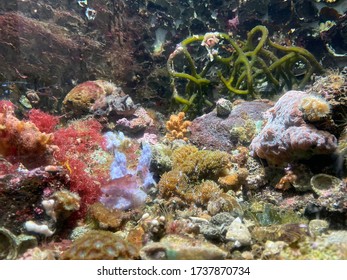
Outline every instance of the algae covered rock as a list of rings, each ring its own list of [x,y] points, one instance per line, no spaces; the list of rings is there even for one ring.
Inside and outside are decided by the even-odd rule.
[[[134,113],[136,107],[131,98],[123,92],[121,88],[110,82],[102,80],[96,80],[94,81],[87,81],[76,86],[66,95],[63,101],[63,111],[70,117],[80,117],[89,113],[95,114],[98,116],[107,116],[112,113],[122,116]]]
[[[260,133],[253,140],[250,147],[252,155],[267,160],[268,163],[278,165],[288,163],[294,160],[309,158],[314,155],[331,154],[337,149],[337,140],[335,136],[327,131],[319,129],[310,123],[305,122],[305,114],[300,109],[304,100],[311,96],[304,92],[292,90],[283,95],[272,108],[266,111],[267,123]],[[321,113],[319,105],[316,109],[320,113],[314,113],[314,109],[310,108],[309,112],[310,118],[317,118],[311,116],[317,116]],[[323,101],[324,108],[327,106]]]
[[[214,260],[225,259],[227,256],[227,252],[212,244],[212,243],[196,240],[188,237],[184,237],[177,235],[167,235],[158,242],[153,243],[145,246],[140,250],[141,259],[148,260]]]
[[[2,227],[0,227],[0,260],[11,260],[16,259],[18,255],[22,254],[24,252],[29,248],[31,248],[37,246],[37,241],[35,237],[27,235],[23,235],[23,234],[17,236],[7,229]]]
[[[220,117],[216,110],[201,116],[193,120],[190,129],[191,132],[190,141],[199,147],[203,147],[212,150],[229,151],[237,146],[241,142],[250,142],[257,132],[258,126],[262,124],[263,119],[262,114],[271,107],[271,103],[266,101],[252,101],[248,102],[241,102],[233,107],[228,116]]]

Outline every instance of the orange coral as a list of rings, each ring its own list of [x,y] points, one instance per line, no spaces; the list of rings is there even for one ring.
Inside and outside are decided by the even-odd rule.
[[[294,173],[293,171],[289,170],[287,172],[286,170],[286,175],[284,175],[276,185],[275,187],[276,189],[285,190],[289,189],[292,185],[291,184],[296,181],[297,177]]]
[[[53,138],[52,134],[41,133],[37,127],[32,122],[26,121],[22,121],[16,118],[14,114],[14,107],[1,103],[0,106],[2,107],[0,111],[0,135],[1,139],[0,144],[0,153],[4,156],[23,156],[27,157],[33,155],[39,156],[44,154],[48,149],[52,147],[51,145]]]
[[[241,186],[244,184],[248,175],[248,170],[245,168],[239,168],[237,172],[230,174],[218,178],[218,182],[222,188],[223,187],[226,190],[231,190],[236,191],[240,190]]]
[[[231,174],[221,177],[218,178],[218,183],[223,187],[227,189],[231,189],[235,190],[239,189],[240,185],[238,175],[237,173],[232,173],[234,174]]]
[[[181,112],[177,114],[179,115],[171,115],[169,121],[166,122],[166,128],[168,132],[165,137],[170,140],[172,141],[176,139],[183,139],[184,141],[188,141],[188,128],[191,124],[191,122],[183,119],[185,118],[185,112]]]
[[[103,204],[99,203],[94,203],[94,204],[90,206],[89,211],[88,209],[89,216],[99,229],[104,229],[119,230],[131,216],[131,212],[127,212],[117,209],[110,209],[106,208]]]
[[[196,195],[197,203],[201,205],[207,205],[208,201],[213,197],[215,197],[221,195],[222,191],[218,185],[213,181],[209,180],[206,180],[201,183],[201,184],[197,186],[195,191]]]

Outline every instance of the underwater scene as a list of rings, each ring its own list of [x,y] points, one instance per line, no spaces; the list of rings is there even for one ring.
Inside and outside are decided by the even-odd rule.
[[[27,0],[0,1],[0,260],[225,260],[340,260],[347,257],[347,0]]]

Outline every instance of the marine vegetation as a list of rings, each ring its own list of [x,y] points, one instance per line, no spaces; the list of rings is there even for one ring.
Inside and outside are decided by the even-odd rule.
[[[171,79],[171,86],[173,90],[173,99],[184,105],[183,111],[193,110],[199,114],[205,106],[211,106],[212,102],[208,99],[208,95],[214,86],[222,84],[229,93],[231,98],[237,95],[257,97],[263,92],[273,94],[284,89],[303,88],[314,72],[323,72],[322,67],[310,52],[303,48],[296,46],[285,46],[272,41],[269,37],[269,32],[267,28],[259,25],[255,27],[248,33],[247,40],[243,41],[235,39],[225,33],[215,32],[202,35],[189,37],[181,42],[170,55],[167,62],[167,66]],[[207,55],[201,51],[201,45],[207,49]],[[186,79],[186,83],[179,83],[177,79]],[[195,44],[201,42],[200,46]]]

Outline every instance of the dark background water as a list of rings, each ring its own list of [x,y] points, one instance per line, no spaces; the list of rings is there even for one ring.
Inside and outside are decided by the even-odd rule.
[[[148,106],[168,103],[171,93],[166,65],[167,57],[175,48],[176,44],[192,34],[202,34],[212,31],[229,32],[244,39],[248,31],[255,26],[261,24],[267,26],[273,39],[283,44],[295,44],[309,50],[326,67],[338,67],[344,64],[347,51],[347,21],[345,13],[347,9],[346,1],[337,1],[333,4],[317,3],[313,0],[293,0],[289,1],[273,0],[190,0],[89,0],[86,6],[85,1],[67,0],[57,1],[53,0],[25,1],[8,0],[0,2],[0,98],[11,99],[16,103],[21,96],[33,89],[40,99],[39,103],[32,102],[31,106],[59,113],[61,101],[71,88],[77,84],[87,80],[103,79],[111,81],[120,86],[137,101],[146,101]],[[329,21],[336,25],[324,33],[318,26]],[[86,12],[90,14],[96,12],[95,19],[88,19]],[[338,54],[332,54],[332,50]]]

